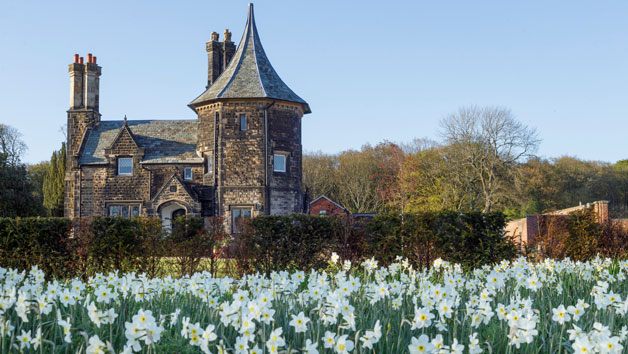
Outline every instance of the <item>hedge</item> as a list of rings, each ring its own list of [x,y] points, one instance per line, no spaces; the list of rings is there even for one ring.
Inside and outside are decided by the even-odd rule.
[[[72,276],[73,248],[68,236],[72,225],[70,219],[58,218],[45,218],[35,217],[21,218],[0,218],[0,266],[14,268],[20,270],[28,270],[35,264],[47,274],[56,277],[63,277]]]
[[[236,257],[242,272],[257,271],[267,273],[274,270],[287,269],[298,269],[303,270],[324,268],[332,252],[338,253],[342,258],[354,261],[373,257],[385,265],[394,262],[397,256],[405,257],[416,267],[427,267],[438,257],[461,264],[469,268],[513,258],[518,254],[514,244],[507,239],[504,232],[505,218],[502,213],[471,213],[442,212],[396,215],[381,215],[368,220],[345,217],[330,218],[298,214],[283,216],[261,216],[251,220],[243,233],[235,238],[238,244]]]
[[[440,212],[430,213],[377,216],[373,218],[323,217],[300,214],[280,216],[261,216],[250,220],[245,226],[243,234],[231,236],[224,232],[221,218],[203,219],[181,217],[174,221],[172,230],[165,233],[158,218],[136,218],[132,219],[96,217],[73,224],[66,218],[32,218],[0,219],[0,266],[26,270],[35,264],[54,277],[84,276],[117,270],[123,272],[144,272],[150,276],[163,275],[166,266],[180,275],[194,273],[203,258],[210,258],[212,274],[216,274],[216,260],[221,250],[228,251],[223,254],[234,259],[240,273],[251,272],[269,273],[275,270],[297,269],[302,270],[326,268],[332,252],[338,253],[342,259],[356,262],[373,257],[385,265],[394,262],[397,256],[404,256],[417,268],[429,267],[438,256],[469,268],[514,257],[518,254],[515,247],[504,235],[505,216],[500,213],[472,213]],[[164,259],[171,263],[164,264]]]
[[[160,218],[136,218],[132,219],[103,217],[85,218],[73,223],[69,219],[61,218],[0,218],[0,266],[22,270],[28,270],[34,266],[38,266],[49,276],[57,278],[84,276],[113,271],[128,272],[134,271],[145,273],[149,276],[163,275],[165,268],[175,269],[180,274],[190,274],[197,270],[201,259],[205,257],[213,257],[213,252],[218,243],[213,241],[218,235],[224,239],[223,234],[205,230],[203,219],[182,217],[173,221],[173,231],[163,230]]]

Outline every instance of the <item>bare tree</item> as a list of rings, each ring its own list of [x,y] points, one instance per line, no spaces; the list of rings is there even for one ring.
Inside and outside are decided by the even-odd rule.
[[[336,182],[334,176],[337,165],[337,156],[323,153],[319,151],[317,152],[303,153],[303,184],[309,190],[310,196],[312,199],[321,195],[325,195],[330,198],[336,198],[337,192]]]
[[[501,198],[507,197],[516,177],[516,165],[526,158],[534,155],[540,142],[536,130],[516,120],[510,110],[502,107],[478,107],[473,106],[460,108],[458,112],[441,120],[441,133],[454,152],[449,156],[454,167],[461,169],[471,179],[478,182],[484,202],[483,212],[490,212],[496,202]]]
[[[426,150],[437,148],[439,147],[439,143],[434,140],[425,137],[421,138],[415,138],[410,142],[406,143],[406,142],[396,144],[407,154],[416,154]]]
[[[21,133],[16,129],[8,125],[0,123],[0,157],[5,156],[7,165],[15,166],[19,164],[21,156],[27,150],[26,144],[21,139]]]
[[[360,213],[373,212],[378,210],[380,206],[380,200],[377,196],[377,182],[374,176],[378,171],[378,161],[375,149],[368,145],[362,147],[362,151],[347,150],[338,155],[338,166],[335,172],[335,176],[338,190],[338,202],[353,213]]]

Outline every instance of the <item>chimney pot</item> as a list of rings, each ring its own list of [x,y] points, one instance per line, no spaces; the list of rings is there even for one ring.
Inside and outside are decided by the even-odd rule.
[[[219,39],[219,34],[216,32],[211,32],[211,41],[218,41]]]
[[[232,33],[227,29],[225,29],[224,34],[224,41],[231,41],[231,39]]]
[[[87,59],[88,63],[92,63],[92,54],[90,53],[88,53],[88,55]]]
[[[84,58],[82,57],[79,58],[79,63],[82,64],[84,63]]]
[[[93,63],[96,64],[97,62],[97,57],[95,56],[93,56]]]
[[[79,61],[79,54],[74,54],[74,63],[78,63]]]

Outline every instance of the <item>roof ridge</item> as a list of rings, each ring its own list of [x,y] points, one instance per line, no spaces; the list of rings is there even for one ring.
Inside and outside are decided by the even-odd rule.
[[[257,50],[256,43],[256,37],[260,37],[258,35],[254,18],[253,4],[249,2],[249,11],[247,21],[247,27],[253,26],[253,34],[252,32],[253,40],[252,38],[253,44],[253,52],[255,63],[255,67],[257,71],[259,83],[265,96],[268,96],[266,89],[262,80],[262,75],[260,71],[258,60]],[[263,48],[260,49],[263,51]],[[260,43],[261,45],[261,40]]]
[[[250,20],[247,17],[247,22],[239,45],[234,56],[223,72],[219,76],[216,80],[217,83],[224,74],[228,72],[229,67],[231,67],[235,61],[235,57],[239,54],[238,61],[233,70],[233,73],[224,87],[216,96],[218,98],[222,97],[224,93],[231,85],[233,81],[237,75],[244,59],[246,51],[248,47],[248,39],[247,39],[250,30],[248,25]],[[253,5],[249,3],[250,7]]]

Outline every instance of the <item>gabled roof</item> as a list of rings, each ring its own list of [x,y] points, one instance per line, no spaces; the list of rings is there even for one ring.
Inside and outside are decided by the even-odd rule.
[[[145,148],[145,154],[142,163],[202,163],[203,159],[196,154],[197,134],[197,120],[128,120],[127,124],[138,146]],[[79,160],[79,165],[100,164],[107,163],[105,149],[110,147],[124,125],[124,121],[101,121],[89,134]]]
[[[176,185],[184,190],[186,194],[190,200],[188,201],[196,201],[198,198],[194,192],[174,173],[166,182],[162,187],[152,199],[153,202],[160,204],[166,200],[159,200],[163,195],[171,193],[169,190],[169,186]]]
[[[281,79],[272,66],[266,55],[261,43],[254,20],[253,4],[249,4],[248,17],[242,38],[234,55],[226,69],[210,87],[202,94],[190,103],[190,108],[198,104],[222,98],[270,98],[299,103],[303,105],[304,113],[311,113],[309,106],[306,102],[292,91]]]
[[[118,133],[111,143],[108,148],[110,149],[113,148],[116,143],[123,135],[126,132],[134,144],[136,148],[140,146],[138,144],[133,133],[128,126],[127,121],[126,114],[123,121],[123,124]]]
[[[342,209],[343,211],[347,211],[347,209],[341,205],[337,203],[328,197],[324,195],[322,195],[313,200],[309,203],[311,205],[319,200],[323,198]]]

